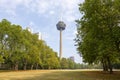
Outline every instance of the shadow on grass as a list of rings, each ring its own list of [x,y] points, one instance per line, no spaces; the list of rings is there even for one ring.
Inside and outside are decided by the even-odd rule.
[[[24,79],[27,80],[120,80],[120,72],[114,72],[114,74],[110,74],[101,72],[99,71],[100,72],[96,71],[98,72],[94,71],[93,72],[89,71],[91,72],[87,71],[82,71],[84,72],[78,71],[73,71],[75,72],[70,71],[69,73],[69,71],[65,72],[67,71],[64,71],[60,72],[53,72],[49,74],[47,74],[40,76],[36,76],[32,78]]]
[[[46,73],[43,75],[39,75],[41,76],[37,75],[33,77],[30,77],[22,79],[10,79],[13,80],[81,80],[77,77],[79,77],[79,72],[70,72],[66,71],[68,72],[64,71],[60,72],[62,71],[55,71],[57,72]]]
[[[120,80],[120,72],[119,71],[115,71],[114,74],[103,73],[102,71],[65,71],[67,70],[63,71],[64,70],[60,71],[55,71],[53,72],[40,74],[32,75],[32,73],[29,73],[31,74],[27,76],[29,77],[24,77],[24,76],[17,78],[10,78],[6,80]],[[5,80],[7,79],[2,79]]]
[[[0,70],[0,73],[5,72],[14,72],[11,70]]]

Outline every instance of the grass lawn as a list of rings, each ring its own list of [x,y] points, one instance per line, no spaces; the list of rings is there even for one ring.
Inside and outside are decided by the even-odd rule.
[[[104,73],[100,71],[96,71],[80,70],[32,70],[30,71],[0,71],[0,80],[120,80],[120,73],[119,71],[115,71],[114,74],[112,74]]]

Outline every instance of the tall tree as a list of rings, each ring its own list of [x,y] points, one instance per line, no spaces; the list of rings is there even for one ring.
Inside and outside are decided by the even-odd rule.
[[[22,55],[22,41],[23,43],[22,38],[23,38],[22,35],[22,27],[18,25],[14,25],[14,24],[10,26],[12,27],[8,29],[10,29],[10,33],[8,37],[9,39],[9,49],[10,53],[9,51],[9,56],[15,70],[18,70],[19,62],[22,56],[21,53]]]
[[[116,56],[120,56],[120,36],[120,30],[119,21],[120,9],[117,7],[120,7],[120,1],[118,0],[84,0],[86,1],[82,4],[80,4],[80,8],[79,6],[80,11],[83,15],[83,17],[79,20],[75,21],[77,22],[77,31],[78,33],[76,39],[77,44],[79,53],[81,53],[85,62],[92,63],[97,63],[101,62],[103,64],[103,68],[105,68],[105,67],[110,69],[110,73],[112,73],[112,63],[119,59],[120,58]],[[108,69],[103,69],[106,70]]]
[[[8,57],[7,56],[8,50],[7,51],[8,44],[8,40],[9,28],[11,27],[11,23],[5,19],[3,19],[0,23],[0,63],[3,63],[4,62],[4,58]]]

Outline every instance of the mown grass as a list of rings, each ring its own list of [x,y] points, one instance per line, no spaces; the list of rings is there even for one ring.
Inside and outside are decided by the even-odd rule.
[[[30,71],[10,71],[6,72],[8,71],[2,72],[4,71],[0,72],[0,80],[120,80],[120,73],[119,71],[115,71],[114,74],[105,73],[101,71],[88,71],[84,70],[86,71],[82,70],[34,70]]]

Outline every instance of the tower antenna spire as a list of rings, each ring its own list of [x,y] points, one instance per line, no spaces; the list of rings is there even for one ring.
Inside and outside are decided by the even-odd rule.
[[[63,8],[60,8],[60,21],[64,20],[63,19]],[[60,3],[62,3],[62,0],[60,0]],[[62,7],[62,4],[60,4],[60,7]]]
[[[60,17],[60,21],[64,20],[63,19],[63,17],[61,16],[63,16],[62,12],[63,12],[61,8]]]

